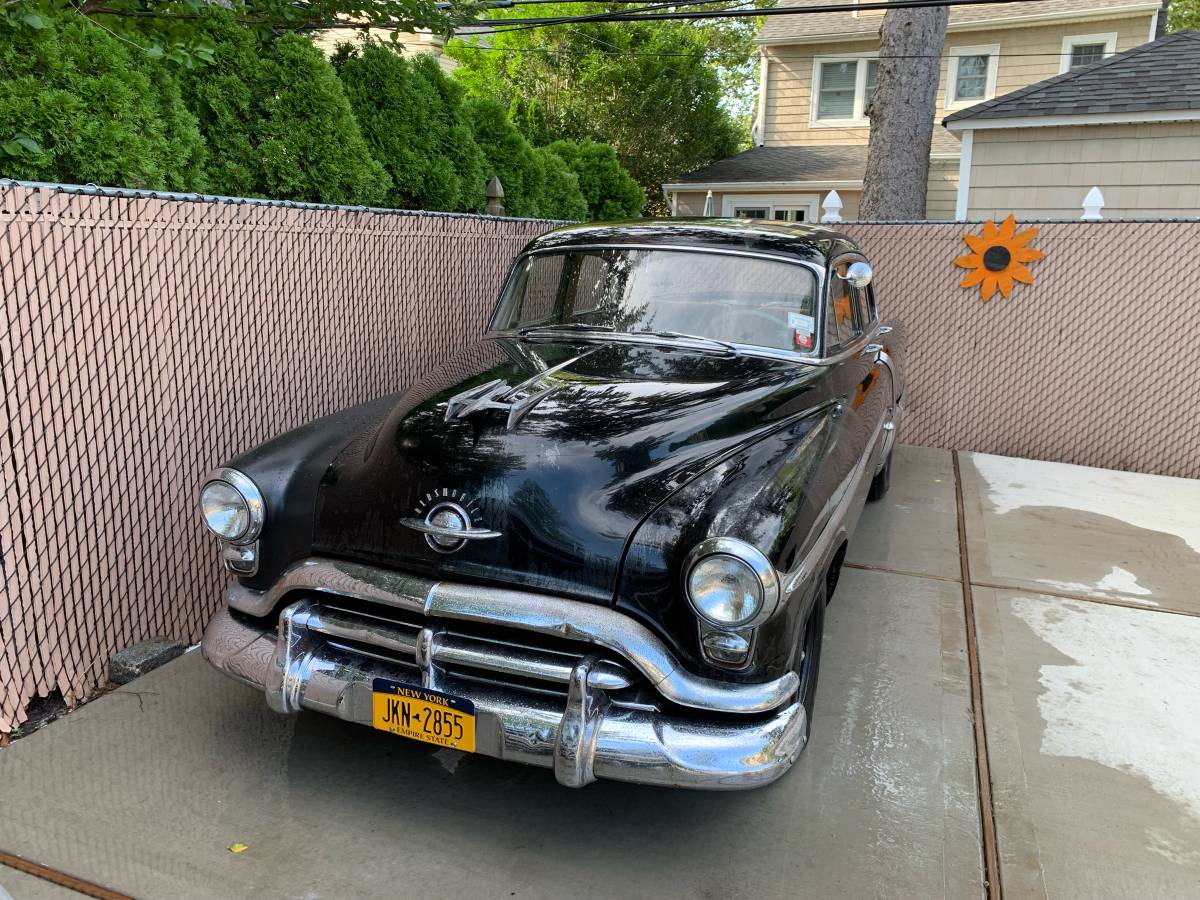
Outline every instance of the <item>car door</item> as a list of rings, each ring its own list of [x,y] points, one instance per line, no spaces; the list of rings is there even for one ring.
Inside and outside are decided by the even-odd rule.
[[[877,457],[876,447],[880,444],[881,430],[891,407],[892,381],[885,363],[881,361],[883,346],[878,340],[880,326],[868,287],[858,288],[849,283],[844,276],[850,263],[866,260],[859,254],[848,254],[835,259],[831,272],[825,306],[825,355],[833,366],[834,391],[838,399],[835,409],[838,430],[837,451],[839,472],[845,480],[858,472],[860,464],[866,465],[866,476],[856,485],[864,493],[878,459],[863,461],[864,456]]]

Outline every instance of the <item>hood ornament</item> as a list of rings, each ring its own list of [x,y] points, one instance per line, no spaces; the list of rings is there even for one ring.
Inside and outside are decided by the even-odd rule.
[[[501,532],[473,526],[472,512],[477,519],[481,514],[477,505],[458,492],[441,489],[425,496],[417,506],[415,516],[401,519],[400,525],[425,534],[426,543],[438,553],[453,553],[465,545],[467,541],[497,538],[501,536]]]
[[[506,430],[512,430],[528,412],[547,396],[560,387],[553,384],[539,390],[530,390],[545,373],[540,373],[535,378],[514,387],[499,379],[464,391],[448,399],[445,415],[445,422],[461,419],[481,410],[497,410],[506,414]]]

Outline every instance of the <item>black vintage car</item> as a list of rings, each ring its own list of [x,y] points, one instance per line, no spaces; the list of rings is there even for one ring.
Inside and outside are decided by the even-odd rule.
[[[203,655],[224,672],[261,690],[277,712],[312,710],[445,747],[552,768],[560,783],[578,787],[600,778],[697,788],[734,789],[767,784],[787,771],[808,740],[824,621],[850,534],[866,500],[884,494],[904,397],[896,333],[879,323],[868,262],[846,236],[822,228],[752,220],[674,219],[560,228],[529,243],[512,268],[486,333],[402,394],[329,416],[265,444],[216,471],[202,489],[201,510],[235,579],[203,638]]]

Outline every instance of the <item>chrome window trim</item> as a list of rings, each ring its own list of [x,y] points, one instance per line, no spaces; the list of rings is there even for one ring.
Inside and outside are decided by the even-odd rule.
[[[816,277],[815,328],[818,335],[822,334],[823,316],[821,297],[826,295],[828,278],[826,267],[816,263],[767,252],[728,248],[690,246],[685,244],[600,242],[530,248],[518,255],[501,292],[501,299],[518,267],[526,257],[546,254],[573,252],[579,250],[615,250],[628,249],[694,252],[746,257],[794,265],[808,270]],[[815,352],[805,353],[727,341],[737,353],[803,364],[820,365],[826,364]],[[630,341],[630,336],[595,334],[571,335],[572,339],[599,342],[645,343],[660,346],[680,346],[683,341],[665,339],[647,335],[644,340]],[[517,330],[494,330],[489,327],[484,337],[515,337]],[[492,314],[499,308],[499,299]]]
[[[251,590],[236,583],[230,585],[226,598],[231,608],[259,618],[270,614],[289,591],[302,590],[346,596],[379,603],[435,619],[450,619],[495,624],[596,644],[623,656],[662,696],[681,705],[697,709],[748,714],[776,709],[794,696],[800,681],[794,671],[764,683],[722,682],[686,671],[665,643],[640,622],[610,607],[517,590],[441,581],[357,563],[314,557],[295,563],[266,591]]]

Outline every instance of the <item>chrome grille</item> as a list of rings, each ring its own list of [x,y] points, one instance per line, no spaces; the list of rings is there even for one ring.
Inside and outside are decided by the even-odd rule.
[[[449,677],[528,691],[566,696],[572,670],[587,656],[595,658],[588,677],[589,687],[617,692],[634,687],[639,679],[627,666],[596,646],[579,644],[578,648],[568,648],[530,632],[511,636],[472,630],[471,624],[460,620],[449,624],[380,605],[321,594],[292,615],[292,628],[301,628],[339,650],[417,669],[435,668]]]

